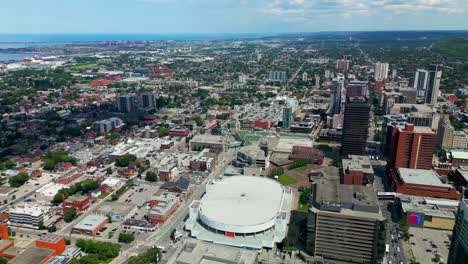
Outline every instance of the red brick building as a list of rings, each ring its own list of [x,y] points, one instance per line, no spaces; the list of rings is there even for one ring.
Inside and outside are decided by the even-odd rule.
[[[65,213],[66,209],[66,208],[73,207],[77,209],[79,211],[83,211],[90,206],[90,201],[89,197],[85,196],[77,195],[76,195],[68,197],[63,203],[63,208]]]
[[[171,165],[163,167],[162,167],[158,170],[159,180],[162,181],[172,181],[173,178],[177,175],[178,175],[178,170],[176,166],[177,165]]]
[[[436,143],[436,133],[427,127],[417,127],[408,123],[404,129],[395,126],[392,131],[389,161],[389,168],[399,168],[422,169],[428,170],[432,168],[433,152],[434,154]]]
[[[166,222],[169,217],[177,210],[182,202],[182,195],[176,193],[168,192],[164,192],[159,195],[151,197],[150,204],[151,209],[148,212],[148,221],[152,223],[162,223]]]
[[[271,125],[271,123],[269,121],[265,120],[256,120],[255,123],[254,127],[257,128],[266,129],[266,130],[270,129]]]
[[[81,173],[76,173],[70,176],[66,176],[59,179],[58,182],[60,184],[68,185],[69,184],[83,176],[83,174]]]
[[[322,164],[323,160],[325,156],[324,152],[320,150],[312,148],[313,147],[299,146],[293,146],[292,151],[292,153],[289,158],[291,160],[304,159],[309,160],[310,165],[311,164],[318,164],[318,165]]]
[[[184,137],[189,135],[190,134],[190,130],[187,128],[172,128],[168,133],[169,136],[174,137]]]
[[[388,172],[391,180],[392,188],[398,193],[409,195],[428,197],[437,198],[459,200],[462,196],[457,192],[456,188],[449,184],[442,183],[437,172],[431,170],[399,168],[397,169],[392,169]]]

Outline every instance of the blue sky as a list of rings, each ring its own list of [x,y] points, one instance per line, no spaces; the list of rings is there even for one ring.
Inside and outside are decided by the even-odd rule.
[[[468,29],[468,0],[34,0],[0,0],[0,33],[157,33],[260,33],[365,30],[427,30],[450,29]]]

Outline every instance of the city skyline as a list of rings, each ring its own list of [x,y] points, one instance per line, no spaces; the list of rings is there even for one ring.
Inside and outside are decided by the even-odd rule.
[[[266,33],[338,31],[425,30],[460,30],[468,28],[468,22],[465,18],[468,13],[468,0],[433,0],[429,1],[413,0],[408,1],[390,0],[371,1],[367,0],[352,1],[348,0],[324,0],[312,1],[300,0],[268,1],[264,0],[246,1],[223,0],[215,2],[204,0],[142,0],[96,1],[86,0],[75,2],[51,0],[41,1],[22,0],[13,2],[3,3],[5,21],[13,21],[6,26],[0,26],[0,34],[40,34],[63,33],[85,34],[96,33],[156,33],[160,34],[175,33]],[[450,19],[446,19],[449,14]]]

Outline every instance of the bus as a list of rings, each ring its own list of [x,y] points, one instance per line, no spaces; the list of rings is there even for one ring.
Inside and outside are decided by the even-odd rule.
[[[389,244],[386,244],[385,249],[385,253],[388,254],[389,254],[389,250],[390,248]]]
[[[394,192],[378,192],[377,195],[378,199],[381,200],[394,200],[396,196],[396,193]]]

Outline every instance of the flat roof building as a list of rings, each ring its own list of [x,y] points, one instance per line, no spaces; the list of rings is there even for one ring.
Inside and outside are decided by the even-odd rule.
[[[461,196],[453,186],[449,184],[444,184],[437,173],[432,170],[411,169],[403,168],[399,168],[395,170],[391,170],[389,174],[392,186],[397,193],[419,196],[458,200]]]
[[[113,221],[120,221],[118,222],[124,221],[129,218],[134,214],[135,214],[137,210],[137,206],[133,204],[128,203],[116,202],[110,202],[106,201],[101,204],[93,213],[96,214],[110,217]]]
[[[229,263],[258,264],[258,252],[250,250],[231,247],[228,246],[218,245],[190,239],[184,245],[183,249],[175,261],[176,264],[204,264]]]
[[[72,228],[72,233],[90,235],[96,235],[108,222],[108,217],[103,216],[99,215],[92,214],[87,216]]]
[[[331,174],[317,177],[311,185],[311,203],[308,214],[306,242],[306,250],[316,258],[342,263],[378,263],[382,260],[385,250],[386,220],[381,213],[376,194],[371,185],[364,186],[340,184],[340,178],[335,176],[338,172]]]
[[[39,228],[39,224],[44,221],[44,213],[42,208],[25,204],[11,209],[9,213],[9,224],[13,226],[24,227],[30,228],[37,229]]]

